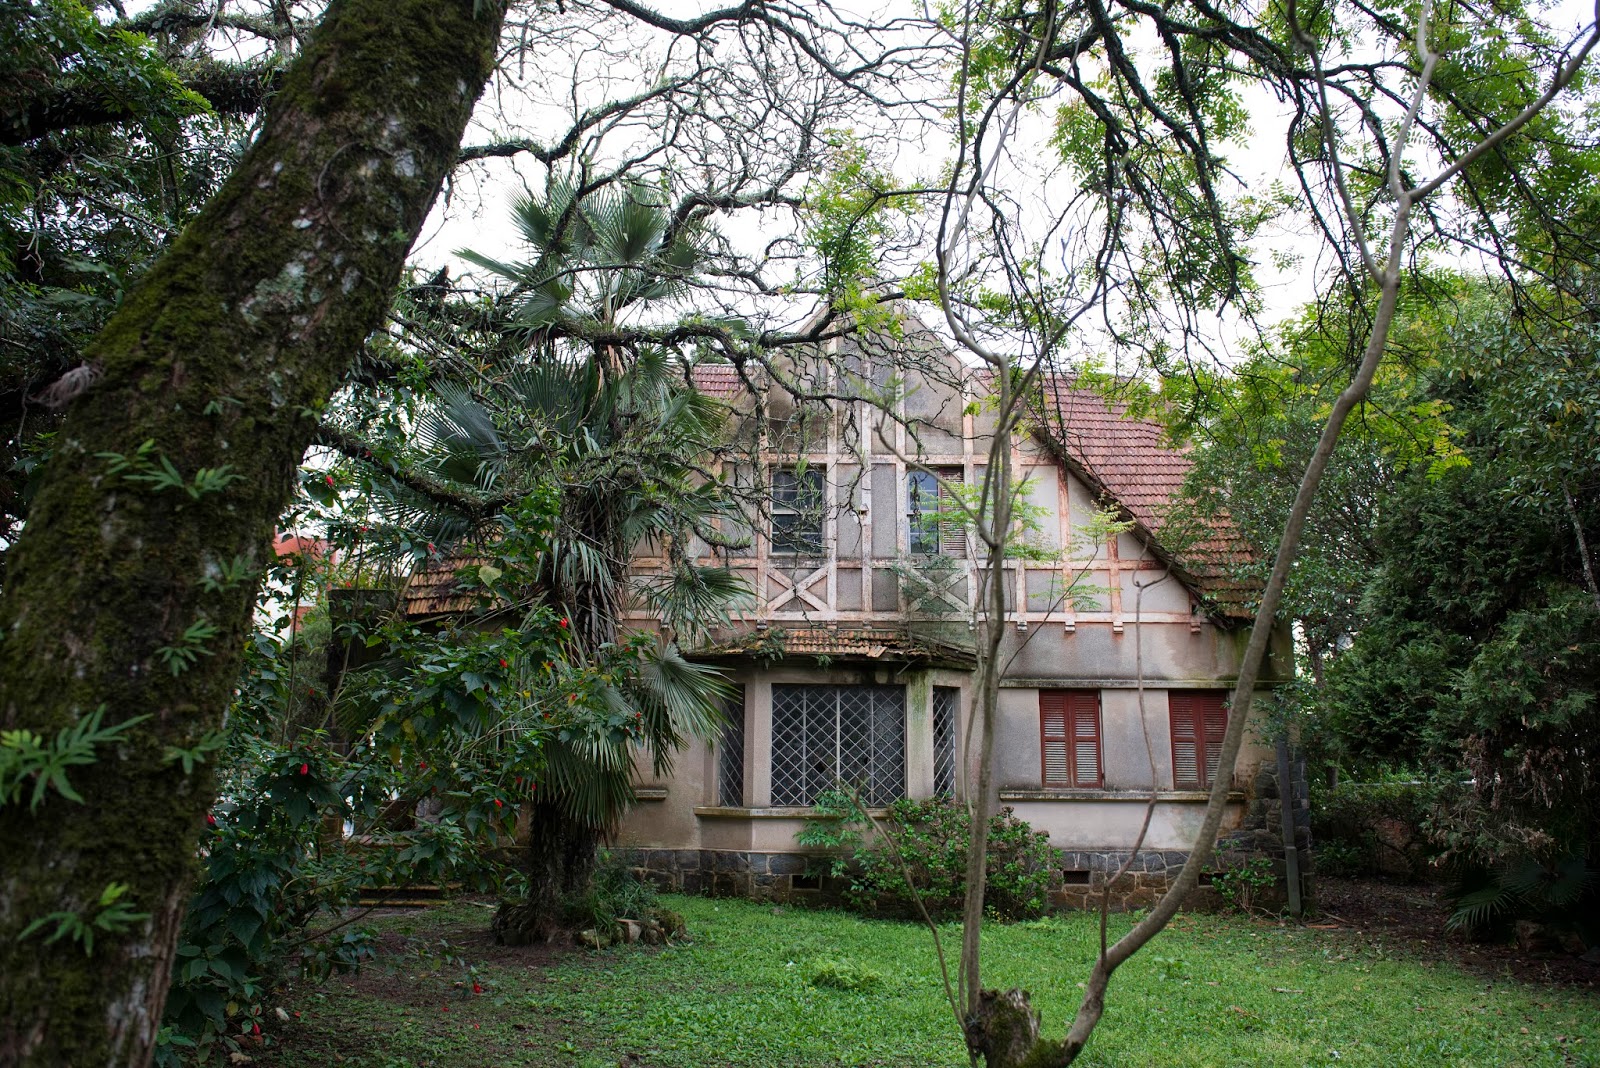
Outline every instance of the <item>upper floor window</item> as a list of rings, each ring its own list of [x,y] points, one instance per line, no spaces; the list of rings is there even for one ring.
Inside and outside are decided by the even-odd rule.
[[[1103,786],[1100,694],[1095,691],[1067,691],[1045,690],[1040,692],[1040,709],[1043,785],[1047,787],[1091,788]]]
[[[801,469],[788,468],[775,470],[772,475],[771,492],[771,553],[778,554],[821,556],[823,549],[823,529],[825,473],[821,467],[812,466]]]
[[[1227,725],[1227,694],[1219,691],[1169,691],[1169,709],[1171,732],[1174,787],[1178,789],[1209,789],[1217,774],[1222,744]]]
[[[931,471],[908,471],[908,494],[907,507],[909,534],[909,550],[914,555],[942,555],[963,558],[966,554],[965,527],[952,496],[951,487],[963,483],[963,471],[959,468],[938,468]]]

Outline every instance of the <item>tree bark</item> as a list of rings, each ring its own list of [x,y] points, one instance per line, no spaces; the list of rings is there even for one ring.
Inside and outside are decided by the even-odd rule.
[[[319,410],[380,318],[492,67],[503,11],[494,0],[335,0],[271,103],[262,132],[225,186],[140,283],[85,354],[103,375],[69,410],[22,537],[10,555],[0,618],[0,726],[52,736],[102,707],[107,725],[150,716],[68,774],[83,804],[51,793],[39,807],[0,806],[0,1065],[148,1065],[153,1053],[197,842],[215,788],[208,768],[185,777],[166,749],[191,746],[222,724],[251,618],[254,582],[222,584],[223,564],[244,559],[259,573]],[[98,932],[91,955],[76,944],[17,938],[29,922],[59,909],[93,919],[101,891],[122,882],[130,908],[152,916],[121,931]],[[158,483],[168,464],[183,486]]]
[[[589,889],[595,870],[600,834],[573,818],[560,803],[540,802],[532,806],[526,857],[529,893],[523,901],[502,904],[492,925],[497,941],[515,946],[554,939],[560,930],[563,900],[580,895]]]

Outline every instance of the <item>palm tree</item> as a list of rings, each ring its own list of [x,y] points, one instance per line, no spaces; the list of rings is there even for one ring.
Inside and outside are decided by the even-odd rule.
[[[612,329],[623,313],[679,294],[699,260],[698,233],[672,232],[670,216],[636,186],[574,198],[570,185],[556,182],[544,198],[519,199],[514,218],[536,253],[527,263],[508,264],[465,253],[466,257],[514,283],[503,327],[526,342],[521,358],[469,381],[438,381],[415,423],[416,464],[440,481],[472,487],[478,494],[537,489],[554,500],[552,526],[529,569],[527,599],[567,621],[567,658],[578,664],[605,664],[599,700],[614,714],[595,721],[631,724],[626,733],[607,726],[562,731],[544,743],[545,771],[533,807],[528,857],[530,896],[496,916],[496,933],[515,942],[553,930],[561,898],[587,889],[598,843],[634,802],[634,756],[642,751],[662,775],[689,734],[710,736],[720,725],[727,688],[715,670],[685,660],[676,643],[722,622],[745,586],[729,569],[697,565],[684,551],[691,535],[719,541],[715,520],[735,517],[728,494],[698,463],[726,440],[728,412],[721,403],[689,388],[680,362],[657,347],[572,341]],[[445,537],[467,536],[470,519],[398,486],[386,505],[392,520]],[[620,619],[634,600],[649,606],[662,628],[651,642],[622,634]],[[667,573],[643,578],[628,575],[631,558],[647,543],[666,549]],[[535,698],[499,730],[541,729],[547,709]],[[495,539],[494,523],[476,537]],[[530,676],[527,693],[544,691]]]

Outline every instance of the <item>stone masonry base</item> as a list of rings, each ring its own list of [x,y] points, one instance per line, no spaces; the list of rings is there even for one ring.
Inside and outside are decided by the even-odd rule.
[[[746,898],[757,901],[808,903],[827,903],[838,900],[846,881],[818,874],[826,859],[817,855],[727,850],[637,848],[618,852],[638,875],[662,891]],[[1131,855],[1126,851],[1056,850],[1050,885],[1050,904],[1059,909],[1097,908],[1109,883],[1112,912],[1152,907],[1180,872],[1188,853],[1181,851],[1140,851],[1122,877],[1111,880]],[[1185,904],[1199,909],[1217,905],[1216,893],[1203,884]]]

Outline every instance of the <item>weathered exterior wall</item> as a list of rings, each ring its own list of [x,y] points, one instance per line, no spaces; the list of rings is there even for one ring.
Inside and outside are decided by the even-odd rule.
[[[794,841],[807,810],[772,806],[773,686],[787,684],[905,687],[905,786],[908,797],[934,794],[933,687],[958,689],[956,738],[964,737],[973,679],[959,656],[920,661],[891,651],[909,633],[972,649],[977,637],[971,605],[981,579],[969,552],[912,555],[907,456],[971,484],[981,479],[992,417],[972,402],[978,391],[970,378],[961,390],[914,379],[903,393],[902,412],[913,425],[889,424],[866,402],[800,412],[777,390],[769,400],[766,448],[756,459],[763,473],[789,468],[800,459],[825,478],[820,554],[801,556],[773,552],[766,517],[741,526],[753,536],[750,547],[716,559],[746,577],[759,597],[731,632],[717,635],[713,652],[744,692],[742,804],[722,804],[718,787],[718,743],[695,742],[680,755],[670,779],[643,781],[648,798],[624,821],[616,844],[635,852],[640,869],[667,887],[775,897],[826,892],[805,875],[805,860]],[[1030,539],[1043,554],[1003,571],[1007,594],[1003,655],[1009,667],[1000,698],[994,799],[1047,833],[1062,855],[1057,901],[1069,905],[1102,886],[1133,847],[1152,790],[1159,800],[1134,867],[1113,889],[1117,904],[1136,908],[1175,874],[1201,821],[1206,794],[1174,783],[1170,698],[1175,693],[1230,690],[1245,639],[1242,627],[1205,607],[1201,589],[1173,572],[1157,549],[1130,531],[1096,539],[1084,533],[1098,509],[1093,489],[1031,440],[1013,452],[1038,519]],[[1103,786],[1047,790],[1042,774],[1040,691],[1091,691],[1099,695]],[[1251,733],[1232,776],[1236,799],[1225,820],[1225,833],[1249,829],[1262,768],[1272,765],[1271,745]],[[1285,633],[1274,647],[1258,698],[1291,669],[1292,651]],[[802,653],[739,654],[740,642],[804,639]],[[803,371],[827,389],[839,385],[820,364]],[[879,633],[887,653],[863,653],[861,637]],[[743,470],[740,484],[761,484],[769,475]],[[969,778],[958,763],[954,792],[966,793]],[[666,561],[641,557],[637,570],[656,571]]]

